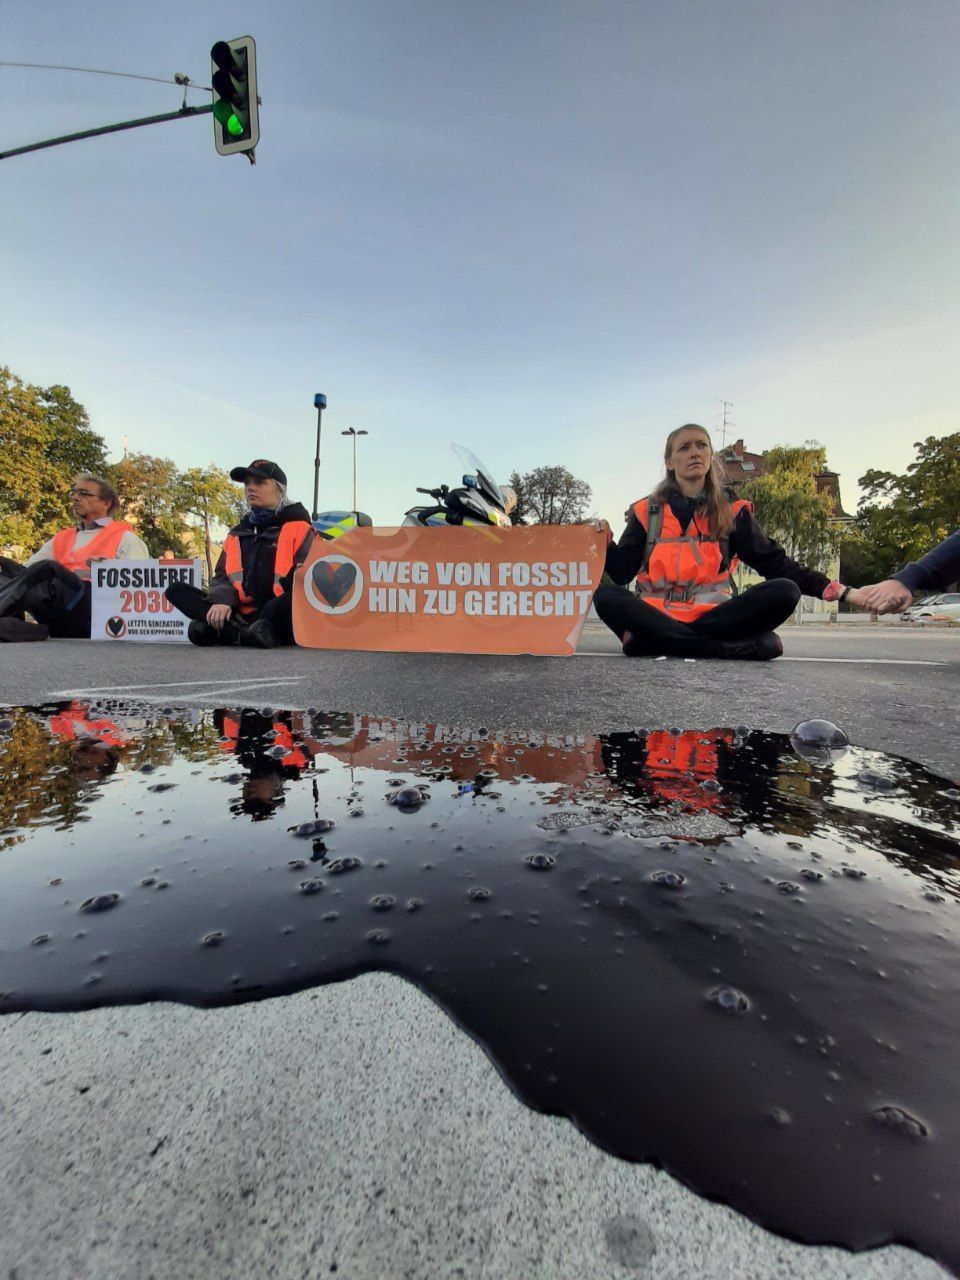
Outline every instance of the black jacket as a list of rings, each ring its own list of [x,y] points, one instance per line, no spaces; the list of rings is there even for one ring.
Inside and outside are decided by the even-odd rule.
[[[729,538],[730,552],[766,579],[786,578],[796,583],[804,594],[819,598],[830,581],[824,574],[810,570],[791,559],[780,545],[766,536],[749,510],[743,507],[736,517]],[[605,570],[616,583],[623,585],[634,579],[642,564],[646,543],[646,531],[632,508],[627,514],[626,528],[618,543],[611,543],[607,549]],[[675,491],[668,496],[669,505],[684,531],[690,526],[697,503]]]
[[[240,540],[244,592],[251,598],[258,609],[274,598],[274,569],[279,531],[283,525],[296,521],[310,522],[310,515],[301,503],[294,503],[285,507],[267,523],[256,526],[249,524],[247,515],[229,531]],[[225,554],[221,552],[208,593],[211,604],[227,604],[235,608],[240,600],[227,576]],[[292,582],[292,570],[281,583],[284,591],[289,590]]]

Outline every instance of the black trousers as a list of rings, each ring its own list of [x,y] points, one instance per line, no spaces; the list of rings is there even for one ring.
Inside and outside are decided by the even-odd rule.
[[[785,621],[795,609],[802,593],[793,581],[781,578],[768,580],[711,609],[691,623],[680,622],[623,587],[599,587],[595,593],[594,604],[601,619],[622,640],[626,631],[631,637],[627,650],[630,656],[661,656],[698,657],[709,642],[744,640],[774,629]]]
[[[270,623],[280,644],[295,644],[292,622],[292,595],[287,592],[266,602],[257,613],[244,614],[244,622],[249,623],[261,619]],[[193,620],[205,621],[209,610],[213,604],[208,595],[194,586],[184,583],[173,583],[166,590],[167,597],[184,615]],[[224,639],[221,632],[221,643],[229,643],[229,638]]]
[[[91,585],[57,562],[48,559],[26,567],[7,557],[0,557],[0,613],[21,617],[26,610],[39,622],[47,626],[51,636],[62,638],[89,638],[91,618]]]

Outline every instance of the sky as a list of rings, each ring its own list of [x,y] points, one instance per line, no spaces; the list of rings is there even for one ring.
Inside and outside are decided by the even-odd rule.
[[[324,394],[320,508],[350,507],[350,426],[360,429],[358,504],[380,524],[399,523],[420,487],[460,482],[451,442],[467,444],[502,482],[511,471],[561,463],[593,487],[592,511],[614,522],[659,479],[666,432],[691,420],[720,433],[721,397],[732,404],[728,443],[742,437],[752,452],[814,438],[824,444],[850,511],[866,468],[904,469],[919,438],[960,430],[960,168],[955,85],[960,9],[953,0],[803,0],[360,0],[129,4],[129,0],[0,0],[0,59],[100,68],[210,83],[209,46],[248,33],[257,41],[261,131],[256,164],[215,153],[210,117],[171,122],[4,160],[0,169],[0,359],[30,383],[67,383],[117,458],[124,447],[171,457],[182,467],[275,458],[289,474],[291,496],[312,502],[316,391]],[[0,149],[179,107],[175,85],[0,66]]]

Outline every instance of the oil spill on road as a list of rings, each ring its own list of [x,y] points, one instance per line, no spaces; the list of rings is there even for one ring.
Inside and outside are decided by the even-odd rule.
[[[12,710],[0,724],[0,1010],[65,1010],[164,998],[206,1006],[258,999],[376,969],[392,970],[419,985],[482,1044],[519,1097],[538,1110],[565,1115],[600,1146],[626,1159],[656,1161],[695,1189],[794,1239],[861,1249],[899,1240],[960,1269],[960,1110],[955,1103],[960,1057],[960,791],[912,762],[853,747],[808,751],[802,739],[737,729],[639,731],[599,737],[497,739],[489,733],[339,714],[241,709],[209,712],[73,703]]]

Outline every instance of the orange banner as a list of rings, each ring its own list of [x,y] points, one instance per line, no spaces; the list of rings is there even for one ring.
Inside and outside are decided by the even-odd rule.
[[[352,530],[334,541],[317,540],[295,577],[293,615],[296,642],[304,647],[382,651],[563,655],[573,654],[603,569],[605,554],[604,536],[585,526],[546,526],[503,528],[412,528],[365,528]]]

